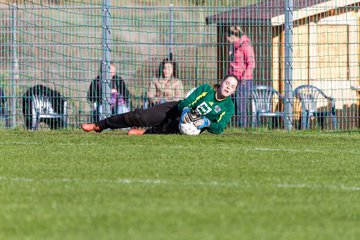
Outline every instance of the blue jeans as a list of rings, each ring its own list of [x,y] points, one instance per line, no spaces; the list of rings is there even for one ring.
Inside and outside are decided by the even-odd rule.
[[[240,83],[240,84],[237,90],[236,97],[236,103],[237,107],[236,112],[239,118],[239,127],[244,128],[250,127],[248,126],[249,118],[251,110],[250,109],[250,97],[251,91],[253,87],[253,80],[245,80],[244,82]]]

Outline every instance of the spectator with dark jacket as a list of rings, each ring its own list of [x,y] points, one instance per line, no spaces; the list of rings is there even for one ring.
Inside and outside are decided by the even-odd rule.
[[[125,82],[120,76],[116,75],[116,66],[112,61],[110,64],[111,94],[111,98],[109,99],[109,103],[111,107],[112,114],[119,114],[124,113],[129,111],[130,102],[129,104],[130,92],[126,86]],[[101,78],[102,74],[101,65],[99,74],[91,83],[88,91],[87,96],[88,101],[92,103],[93,111],[93,116],[92,120],[99,121],[101,117],[102,113],[102,85]]]

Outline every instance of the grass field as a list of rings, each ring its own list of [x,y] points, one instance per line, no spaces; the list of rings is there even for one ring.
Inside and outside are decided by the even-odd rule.
[[[206,134],[197,137],[175,136],[126,136],[123,131],[111,131],[100,134],[84,133],[76,130],[60,131],[44,131],[2,130],[0,134],[0,239],[63,239],[132,239],[140,240],[153,239],[159,240],[180,239],[277,239],[295,240],[326,239],[360,239],[360,135],[356,133],[270,132],[265,130],[251,131],[229,130],[226,134],[218,136]]]

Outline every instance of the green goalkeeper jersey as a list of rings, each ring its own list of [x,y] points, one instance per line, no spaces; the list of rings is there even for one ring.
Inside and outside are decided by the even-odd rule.
[[[227,124],[230,120],[234,113],[234,105],[232,99],[228,97],[220,101],[215,98],[216,91],[213,87],[208,84],[203,84],[197,88],[186,98],[178,103],[178,108],[181,112],[185,107],[188,107],[194,109],[203,116],[206,116],[211,122],[211,123],[207,130],[211,133],[216,134],[224,133],[223,132]]]

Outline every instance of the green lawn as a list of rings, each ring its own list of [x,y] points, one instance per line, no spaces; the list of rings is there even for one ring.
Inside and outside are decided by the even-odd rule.
[[[51,239],[123,239],[127,240],[212,239],[246,239],[303,240],[317,239],[360,239],[360,133],[269,132],[265,130],[251,131],[229,130],[226,134],[217,136],[206,134],[197,137],[148,135],[144,136],[126,136],[123,131],[110,131],[99,134],[81,132],[76,130],[60,131],[47,131],[1,130],[0,135],[0,239],[26,239],[30,240]]]

